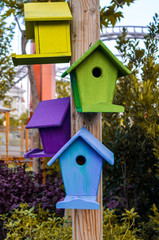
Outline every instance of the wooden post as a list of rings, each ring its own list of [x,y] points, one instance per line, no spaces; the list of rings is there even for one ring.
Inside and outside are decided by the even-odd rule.
[[[72,64],[80,57],[98,40],[99,40],[100,34],[99,6],[99,0],[70,0],[70,7],[73,15],[73,19],[71,27],[72,45]],[[100,205],[100,210],[72,210],[73,234],[73,240],[102,240],[102,230],[103,226],[102,219],[102,181],[100,181],[97,200]],[[102,139],[101,114],[102,113],[77,113],[75,109],[74,102],[72,96],[72,106],[71,110],[72,118],[71,116],[72,121],[71,128],[72,132],[72,136],[82,127],[84,126],[97,138],[101,141]]]
[[[21,155],[25,154],[24,153],[24,126],[25,125],[21,124]]]
[[[6,152],[7,164],[9,163],[8,160],[8,156],[9,158],[8,153],[9,139],[9,112],[7,112],[5,113],[6,121]]]
[[[43,157],[43,184],[45,184],[46,179],[46,175],[45,162],[45,157]]]
[[[25,136],[26,140],[25,143],[26,149],[26,153],[29,149],[29,129],[25,129]]]

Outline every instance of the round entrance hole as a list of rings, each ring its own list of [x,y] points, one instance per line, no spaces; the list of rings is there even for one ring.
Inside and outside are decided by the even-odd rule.
[[[86,161],[86,158],[84,156],[80,155],[78,157],[77,155],[76,161],[78,165],[84,165]]]
[[[92,71],[93,76],[97,78],[99,78],[101,76],[102,72],[100,68],[99,67],[95,67]]]

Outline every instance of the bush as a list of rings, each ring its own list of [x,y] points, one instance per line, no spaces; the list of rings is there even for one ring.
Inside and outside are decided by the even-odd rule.
[[[159,213],[157,208],[155,204],[154,203],[150,211],[154,213],[153,214],[149,216],[149,221],[148,219],[147,223],[142,221],[140,217],[137,213],[133,207],[130,211],[126,210],[125,211],[125,212],[120,214],[114,209],[112,210],[108,209],[104,211],[103,216],[103,240],[150,240],[148,239],[154,240],[158,240],[159,238]]]
[[[66,219],[55,216],[55,213],[51,213],[47,210],[45,210],[39,206],[38,208],[31,207],[26,203],[21,203],[19,207],[11,212],[6,214],[1,215],[1,218],[4,222],[4,231],[6,234],[5,240],[12,239],[21,240],[19,239],[37,240],[49,239],[60,240],[67,240],[72,239],[72,231],[70,225],[66,224]],[[103,213],[103,240],[150,240],[159,240],[159,213],[157,208],[154,203],[151,209],[153,214],[149,216],[149,222],[145,224],[144,222],[139,223],[141,219],[133,207],[130,211],[126,210],[121,214],[118,214],[116,210],[106,209]]]
[[[40,203],[42,208],[47,209],[51,211],[56,211],[55,205],[58,201],[64,197],[64,192],[61,187],[63,184],[61,176],[55,172],[50,175],[48,180],[46,177],[46,182],[44,186],[42,183],[42,174],[34,175],[33,172],[27,172],[25,165],[22,167],[18,167],[13,169],[9,169],[4,163],[0,162],[0,180],[1,178],[0,185],[0,213],[6,213],[15,208],[18,207],[21,202],[27,202],[30,206],[35,207]]]
[[[43,240],[45,239],[52,240],[50,239],[57,240],[67,239],[66,240],[72,239],[72,231],[70,226],[65,227],[64,224],[66,220],[63,218],[57,217],[56,218],[55,213],[49,213],[48,209],[47,211],[46,211],[39,206],[38,211],[33,207],[31,209],[27,203],[21,203],[19,207],[20,208],[15,209],[11,212],[9,217],[7,217],[8,213],[1,218],[4,220],[4,228],[6,232],[6,236],[5,240],[15,239],[16,240],[26,239],[31,240]]]
[[[135,211],[133,207],[130,211],[126,210],[125,211],[120,217],[116,215],[115,210],[111,210],[107,209],[108,210],[104,211],[103,220],[103,240],[109,240],[107,239],[113,240],[126,239],[137,240],[142,239],[138,237],[138,231],[139,231],[135,225],[135,222],[138,217],[139,217],[137,213]]]

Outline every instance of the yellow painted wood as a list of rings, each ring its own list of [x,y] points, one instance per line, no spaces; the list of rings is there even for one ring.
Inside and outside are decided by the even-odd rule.
[[[35,42],[36,54],[39,54],[40,52],[39,36],[39,29],[38,22],[34,22],[34,28]]]
[[[29,21],[25,22],[26,34],[26,38],[29,39],[35,39],[34,28],[33,22],[27,22]]]
[[[37,2],[39,3],[28,3],[24,4],[24,7],[25,21],[50,21],[55,20],[53,21],[66,20],[72,20],[72,16],[70,10],[68,6],[68,3],[64,2],[47,2],[41,3]]]
[[[14,66],[23,65],[43,64],[56,63],[62,63],[69,62],[71,58],[71,52],[65,53],[63,53],[59,52],[61,53],[45,54],[32,54],[16,55],[15,53],[11,54],[14,65]]]
[[[48,2],[46,3],[28,3],[24,4],[24,12],[26,27],[26,35],[27,39],[34,39],[34,22],[37,21],[67,21],[72,20],[72,16],[70,10],[68,6],[68,3],[64,2]]]
[[[68,49],[70,49],[70,41],[69,26],[69,22],[63,21],[59,21],[55,22],[40,22],[38,23],[39,43],[40,53],[44,54],[51,53],[57,53],[59,52],[68,53]],[[35,44],[38,44],[38,40],[37,43]]]
[[[70,32],[69,20],[71,20],[72,16],[69,8],[68,3],[62,2],[45,2],[40,3],[28,3],[24,4],[24,11],[26,27],[26,35],[27,39],[34,39],[35,43],[36,53],[27,55],[20,55],[12,54],[12,59],[15,66],[20,65],[44,64],[55,63],[62,63],[69,62],[71,55]]]

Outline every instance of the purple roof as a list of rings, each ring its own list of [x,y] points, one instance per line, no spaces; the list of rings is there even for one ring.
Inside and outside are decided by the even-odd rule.
[[[26,127],[27,128],[36,128],[53,127],[57,127],[62,125],[64,119],[66,114],[68,111],[70,104],[70,97],[65,97],[67,98],[62,98],[44,101],[40,102],[37,107],[31,119]]]
[[[57,160],[55,159],[59,158],[61,154],[62,155],[64,151],[68,149],[71,144],[78,138],[81,137],[85,142],[89,144],[89,146],[93,148],[102,158],[112,165],[114,164],[114,154],[104,145],[92,134],[84,127],[82,127],[65,145],[61,148],[47,164],[49,166],[50,166]]]

